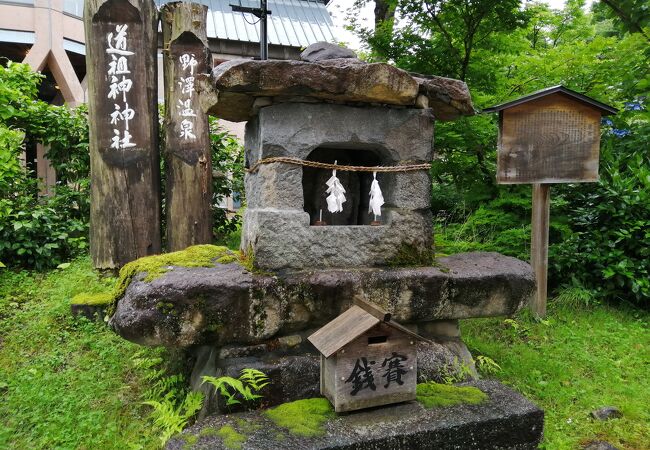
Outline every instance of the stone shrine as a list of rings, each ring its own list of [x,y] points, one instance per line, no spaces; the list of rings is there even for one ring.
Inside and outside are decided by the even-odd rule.
[[[210,111],[228,120],[249,120],[246,127],[246,167],[251,170],[246,178],[247,203],[242,236],[242,250],[254,252],[257,267],[272,270],[338,267],[362,267],[385,266],[406,250],[419,249],[427,255],[432,243],[432,219],[430,209],[430,179],[426,164],[432,162],[433,119],[447,120],[474,113],[467,87],[463,82],[438,77],[427,79],[414,76],[386,64],[367,64],[350,57],[320,60],[311,53],[304,56],[311,61],[231,61],[216,67],[210,81],[217,93]],[[426,163],[419,170],[382,173],[378,175],[386,203],[380,226],[369,226],[373,218],[368,212],[368,194],[373,177],[371,172],[338,172],[348,197],[341,213],[328,213],[325,200],[325,183],[331,172],[308,166],[280,163],[263,164],[269,159],[278,157],[354,166],[406,166]],[[236,109],[226,107],[235,101],[239,103]],[[324,221],[328,226],[314,226]],[[335,51],[327,56],[339,56]]]
[[[306,337],[361,300],[389,312],[395,320],[428,340],[417,344],[417,382],[476,376],[471,356],[460,338],[458,319],[513,315],[527,304],[536,286],[529,264],[495,253],[468,253],[433,259],[432,245],[431,184],[427,165],[432,161],[434,120],[451,120],[474,112],[467,86],[462,81],[412,74],[383,63],[367,64],[332,44],[315,44],[304,51],[302,61],[233,60],[217,66],[210,75],[196,77],[202,107],[209,113],[230,121],[246,121],[246,208],[242,232],[242,250],[248,265],[227,254],[214,260],[212,267],[167,267],[165,274],[148,281],[144,273],[136,274],[117,303],[110,325],[122,336],[137,343],[187,349],[193,360],[192,386],[209,394],[202,414],[224,410],[224,404],[201,381],[203,376],[237,375],[242,368],[256,368],[266,373],[272,381],[264,393],[265,406],[319,395],[319,355]],[[332,163],[342,168],[336,172],[346,192],[346,200],[340,213],[329,213],[326,200],[326,182],[332,174]],[[385,201],[380,218],[367,213],[373,168],[377,168],[377,176]],[[541,435],[541,415],[531,409],[536,427],[526,435],[526,448],[533,448]]]

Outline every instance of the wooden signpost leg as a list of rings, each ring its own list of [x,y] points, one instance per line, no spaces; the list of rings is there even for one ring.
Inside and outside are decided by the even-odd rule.
[[[546,313],[547,287],[548,255],[548,246],[550,203],[550,185],[546,184],[534,183],[532,191],[532,219],[531,242],[531,265],[534,271],[537,283],[537,288],[536,293],[531,302],[531,309],[537,317],[544,317]]]

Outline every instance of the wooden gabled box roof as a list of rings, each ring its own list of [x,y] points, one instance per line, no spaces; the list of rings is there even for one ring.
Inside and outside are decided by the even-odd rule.
[[[391,315],[383,311],[374,305],[361,301],[356,301],[356,304],[311,335],[308,339],[316,348],[317,350],[327,358],[377,325],[382,322],[411,336],[419,340],[429,342],[428,340],[397,323],[391,320]]]
[[[617,109],[560,85],[555,86],[540,90],[523,97],[498,105],[485,109],[481,112],[487,113],[494,112],[499,112],[549,95],[558,93],[562,95],[566,96],[600,111],[603,116],[618,113]]]

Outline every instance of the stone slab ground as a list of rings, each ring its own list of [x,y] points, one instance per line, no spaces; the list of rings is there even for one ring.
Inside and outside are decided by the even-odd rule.
[[[326,423],[323,436],[310,438],[295,436],[272,422],[260,411],[209,417],[186,430],[181,437],[172,438],[165,447],[169,450],[194,449],[228,449],[221,438],[205,430],[216,431],[226,425],[236,428],[243,423],[256,423],[247,434],[246,441],[237,445],[243,450],[268,450],[272,449],[297,450],[370,450],[389,449],[393,450],[502,449],[523,450],[536,449],[542,438],[544,412],[519,394],[495,381],[475,381],[464,385],[476,386],[488,395],[488,401],[478,405],[460,405],[441,408],[425,409],[419,402],[409,402],[339,415]]]

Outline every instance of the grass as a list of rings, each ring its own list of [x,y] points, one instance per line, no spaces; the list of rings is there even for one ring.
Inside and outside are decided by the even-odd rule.
[[[162,350],[145,348],[130,343],[117,336],[103,324],[72,318],[69,311],[71,298],[82,292],[96,293],[108,291],[114,279],[99,279],[91,269],[89,259],[74,261],[68,268],[45,273],[0,271],[0,417],[0,448],[24,449],[41,448],[99,448],[103,449],[156,448],[159,444],[159,432],[148,419],[150,409],[141,403],[163,354]]]
[[[72,318],[69,311],[71,299],[82,292],[96,294],[108,291],[116,280],[99,278],[91,269],[89,259],[79,259],[66,268],[45,273],[0,271],[0,416],[0,448],[24,449],[39,448],[95,448],[102,449],[159,448],[161,432],[152,422],[151,408],[141,403],[152,398],[151,389],[159,391],[154,397],[166,394],[171,384],[183,396],[181,376],[160,382],[161,361],[169,356],[163,350],[142,347],[123,340],[101,323]],[[567,292],[551,305],[546,321],[536,321],[525,314],[511,319],[484,319],[462,321],[463,336],[478,361],[495,361],[499,365],[478,364],[485,369],[497,370],[496,377],[518,390],[546,411],[544,449],[576,449],[592,439],[606,440],[622,450],[646,450],[650,441],[650,382],[650,337],[647,312],[603,305],[579,292]],[[316,399],[317,403],[293,403],[269,410],[267,415],[291,433],[313,435],[323,433],[323,424],[333,412],[325,399]],[[588,417],[591,411],[602,406],[617,406],[623,413],[623,418],[600,423]]]
[[[474,356],[483,355],[493,359],[502,368],[495,376],[513,387],[545,410],[544,449],[577,449],[591,440],[606,440],[621,450],[646,450],[650,441],[650,337],[648,327],[649,313],[620,307],[616,309],[606,305],[577,306],[575,302],[569,307],[556,303],[551,305],[546,321],[536,321],[526,314],[514,319],[491,319],[467,320],[462,323],[463,336]],[[590,418],[589,412],[603,406],[617,406],[623,413],[623,418],[601,422]]]

